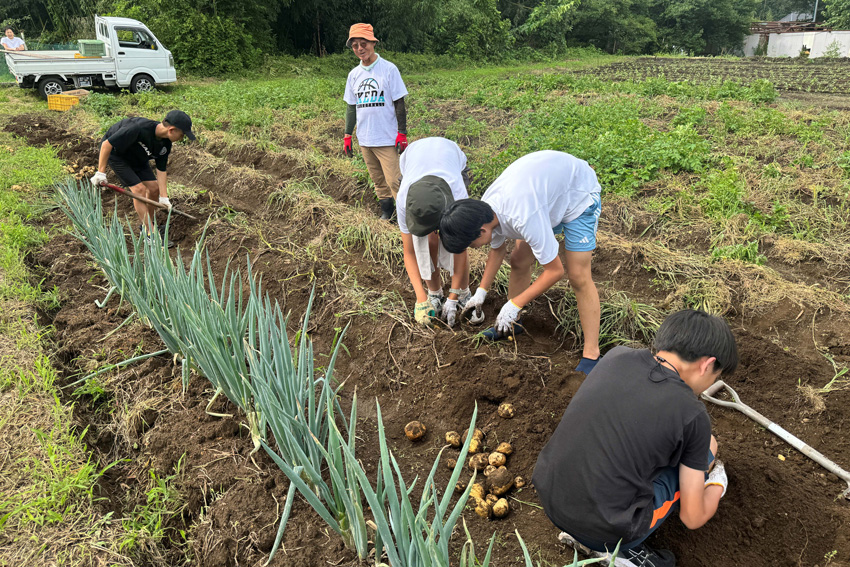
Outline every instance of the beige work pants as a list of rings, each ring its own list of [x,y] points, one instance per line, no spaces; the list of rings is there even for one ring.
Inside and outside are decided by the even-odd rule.
[[[376,188],[376,194],[379,199],[396,198],[399,188],[399,181],[401,176],[399,164],[399,157],[394,146],[378,147],[361,147],[360,148],[370,176]]]

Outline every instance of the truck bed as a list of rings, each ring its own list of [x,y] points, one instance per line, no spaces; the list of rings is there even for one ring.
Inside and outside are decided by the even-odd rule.
[[[75,58],[74,55],[79,51],[69,50],[61,51],[42,51],[6,52],[6,62],[12,74],[34,74],[38,75],[55,74],[63,75],[72,74],[98,73],[115,69],[115,63],[112,57],[90,58]]]

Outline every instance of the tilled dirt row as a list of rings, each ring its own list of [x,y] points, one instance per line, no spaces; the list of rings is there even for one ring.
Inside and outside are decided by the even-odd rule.
[[[322,250],[313,257],[301,252],[323,232],[321,210],[310,217],[266,214],[266,199],[274,184],[255,188],[253,199],[225,182],[228,168],[245,164],[229,162],[227,155],[205,156],[203,148],[176,154],[171,174],[177,181],[209,190],[213,195],[181,206],[202,219],[222,204],[242,212],[262,227],[262,236],[218,219],[210,227],[207,246],[217,270],[249,253],[264,276],[265,288],[298,318],[303,314],[314,281],[319,288],[310,325],[317,352],[327,352],[339,327],[353,323],[344,341],[349,351],[337,362],[337,376],[346,380],[346,403],[357,386],[363,441],[358,444],[367,472],[375,471],[375,396],[379,399],[395,453],[410,477],[426,474],[449,429],[465,429],[476,400],[489,447],[508,440],[517,450],[507,463],[512,472],[530,478],[535,459],[585,375],[571,371],[577,359],[557,331],[546,301],[532,308],[529,335],[514,345],[475,346],[472,329],[425,331],[411,328],[399,309],[387,314],[367,308],[383,292],[398,291],[408,303],[411,298],[400,265],[393,270],[362,258],[361,251]],[[171,474],[184,453],[182,486],[188,505],[180,521],[194,526],[191,543],[200,565],[258,564],[270,548],[287,481],[262,453],[249,457],[250,442],[236,419],[213,418],[203,412],[211,393],[203,379],[195,377],[185,397],[180,396],[179,373],[168,359],[154,359],[119,374],[115,386],[132,393],[129,434],[141,440],[136,450],[106,429],[98,434],[97,448],[108,453],[118,445],[134,461],[124,471],[141,480],[148,465],[162,475]],[[654,544],[673,548],[682,565],[751,564],[823,564],[825,554],[838,549],[840,558],[850,555],[847,537],[848,505],[834,499],[842,484],[738,414],[710,408],[731,485],[717,517],[702,529],[689,533],[674,518],[655,538]],[[842,464],[850,462],[850,444],[846,441],[847,391],[827,395],[822,409],[802,397],[796,384],[823,383],[824,368],[811,351],[791,352],[773,342],[774,333],[785,338],[802,333],[793,319],[769,332],[755,319],[734,321],[742,358],[739,372],[730,380],[746,401]],[[53,319],[68,371],[74,371],[74,357],[91,355],[92,345],[125,319],[115,300],[103,311],[91,303],[103,294],[82,245],[61,234],[37,257],[68,300]],[[557,532],[538,508],[533,487],[515,493],[507,519],[487,524],[470,513],[465,516],[479,548],[496,529],[505,545],[496,547],[496,565],[518,565],[519,549],[511,533],[516,528],[543,559],[562,564],[572,557],[553,542]],[[356,564],[334,536],[300,500],[287,530],[278,565]],[[645,301],[657,300],[639,263],[600,249],[594,275]],[[159,348],[152,333],[137,326],[122,329],[101,343],[111,353],[132,352],[141,338],[148,351]],[[92,145],[44,123],[31,138],[34,143],[55,139],[69,145],[64,158],[93,159]],[[203,227],[177,220],[173,230],[182,248],[190,247]],[[425,440],[413,446],[401,430],[413,418],[430,428]],[[499,419],[494,409],[504,400],[518,408],[514,420]],[[222,160],[219,172],[199,174],[191,168],[211,162],[210,156]],[[352,310],[351,286],[356,279],[365,308]],[[264,166],[263,160],[251,164],[285,180],[286,172]],[[847,345],[847,335],[836,325],[831,340]],[[331,194],[352,192],[342,180]],[[441,468],[440,482],[445,482],[450,471]],[[218,411],[233,410],[227,403],[219,403]],[[130,205],[122,202],[120,211],[130,213]]]

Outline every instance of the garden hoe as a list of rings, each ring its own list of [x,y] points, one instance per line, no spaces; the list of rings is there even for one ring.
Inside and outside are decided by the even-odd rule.
[[[717,381],[702,393],[702,397],[709,402],[726,407],[737,409],[788,443],[803,454],[816,462],[849,484],[843,494],[844,498],[850,499],[850,473],[845,470],[816,450],[780,426],[771,421],[748,406],[742,403],[737,393],[729,386],[722,381]],[[723,388],[732,396],[735,402],[722,400],[714,397]]]
[[[101,187],[108,188],[120,193],[154,206],[161,209],[168,209],[168,207],[158,202],[133,193],[121,187],[107,183],[101,183]],[[197,220],[197,218],[178,210],[172,207],[171,212],[185,217],[191,220]]]

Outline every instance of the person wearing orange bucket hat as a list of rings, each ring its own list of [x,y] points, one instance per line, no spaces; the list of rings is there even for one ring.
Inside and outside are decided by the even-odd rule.
[[[404,99],[408,92],[397,67],[374,52],[378,41],[374,35],[372,24],[358,23],[351,26],[346,44],[360,60],[360,64],[349,73],[346,83],[344,99],[347,104],[343,152],[346,157],[353,157],[352,134],[357,126],[357,140],[371,179],[375,185],[383,220],[392,220],[395,212],[395,198],[398,194],[400,173],[399,156],[407,146],[406,109]]]

